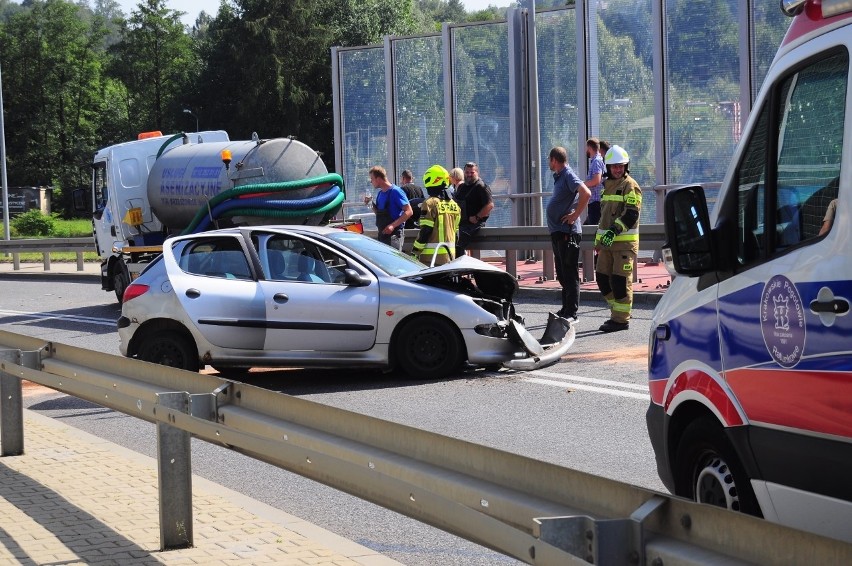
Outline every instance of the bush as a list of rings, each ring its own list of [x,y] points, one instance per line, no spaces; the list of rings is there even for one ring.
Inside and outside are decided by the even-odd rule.
[[[54,219],[50,216],[46,216],[36,209],[32,209],[11,220],[11,228],[15,231],[18,236],[30,237],[41,236],[50,236],[54,233],[55,224]]]

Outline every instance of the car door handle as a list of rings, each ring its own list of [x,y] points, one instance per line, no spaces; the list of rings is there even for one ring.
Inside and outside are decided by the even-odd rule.
[[[849,312],[849,303],[847,300],[840,298],[834,298],[836,299],[822,301],[818,300],[815,300],[810,303],[810,310],[816,314],[823,313],[843,314]]]
[[[287,294],[283,293],[276,293],[273,297],[274,302],[279,303],[285,303],[289,301],[289,298]]]
[[[193,288],[189,288],[185,293],[186,296],[192,299],[193,299],[197,298],[201,296],[201,292],[197,289]]]

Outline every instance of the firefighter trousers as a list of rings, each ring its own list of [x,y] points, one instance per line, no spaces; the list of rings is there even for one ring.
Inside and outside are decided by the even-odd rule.
[[[610,319],[618,323],[626,323],[630,320],[633,300],[632,286],[634,267],[636,263],[638,252],[631,249],[614,249],[600,246],[596,267],[596,278],[599,289],[610,307],[611,313]]]

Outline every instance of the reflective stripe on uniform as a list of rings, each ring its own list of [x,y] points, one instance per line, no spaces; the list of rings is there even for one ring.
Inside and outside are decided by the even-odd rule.
[[[610,304],[611,310],[615,312],[622,312],[629,313],[631,310],[631,303],[623,303],[614,301],[614,302]]]
[[[448,244],[446,243],[429,243],[425,245],[425,248],[420,249],[420,255],[445,255],[449,253]]]
[[[616,194],[602,195],[601,198],[601,202],[623,202],[628,205],[637,206],[641,204],[642,200],[642,195],[635,192],[630,192],[625,195]]]
[[[639,232],[637,227],[633,229],[627,230],[618,235],[615,236],[613,242],[632,241],[639,241]],[[595,244],[599,243],[601,237],[609,230],[603,229],[598,229],[595,238]]]

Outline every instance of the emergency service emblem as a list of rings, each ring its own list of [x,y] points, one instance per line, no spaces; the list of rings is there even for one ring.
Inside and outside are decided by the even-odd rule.
[[[772,358],[783,367],[790,368],[795,366],[801,359],[804,348],[806,335],[805,314],[800,295],[792,281],[782,275],[777,275],[768,281],[762,292],[760,306],[760,316],[761,326],[764,342]]]

